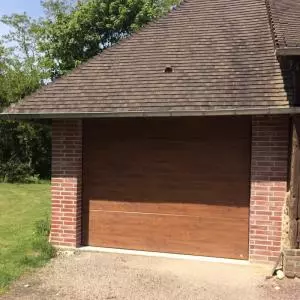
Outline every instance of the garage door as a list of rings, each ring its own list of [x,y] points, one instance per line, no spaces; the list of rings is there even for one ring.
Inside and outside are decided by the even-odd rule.
[[[193,118],[168,118],[84,120],[83,211],[83,239],[86,245],[131,249],[210,256],[247,259],[248,253],[249,179],[250,175],[250,119],[246,117],[241,118],[225,117],[211,118]]]

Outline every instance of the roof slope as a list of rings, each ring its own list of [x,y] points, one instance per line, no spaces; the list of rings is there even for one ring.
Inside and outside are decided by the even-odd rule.
[[[270,12],[272,20],[275,37],[275,43],[278,48],[287,47],[300,47],[300,0],[268,0],[269,4]]]
[[[8,109],[5,113],[51,114],[60,113],[94,113],[171,112],[233,110],[237,109],[287,107],[289,106],[279,65],[274,54],[274,47],[265,0],[185,0],[177,10],[148,25],[140,31],[82,65],[70,74],[59,79],[30,96],[15,106]],[[165,73],[165,68],[170,65],[173,69],[173,73]]]

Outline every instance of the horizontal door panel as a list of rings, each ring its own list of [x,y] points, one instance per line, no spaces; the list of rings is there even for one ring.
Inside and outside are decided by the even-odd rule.
[[[200,217],[182,216],[160,215],[132,213],[97,211],[91,211],[89,225],[89,244],[96,246],[132,249],[197,255],[224,257],[242,259],[247,259],[248,255],[248,223],[247,219],[243,220],[222,219],[211,217]]]

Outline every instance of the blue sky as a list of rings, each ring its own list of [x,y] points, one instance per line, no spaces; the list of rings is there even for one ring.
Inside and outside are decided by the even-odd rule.
[[[40,0],[0,0],[0,13],[1,17],[3,14],[9,15],[13,13],[20,13],[27,12],[28,15],[34,18],[37,18],[43,15],[43,12],[40,4]],[[0,24],[0,35],[7,33],[8,31],[7,27],[1,23]]]

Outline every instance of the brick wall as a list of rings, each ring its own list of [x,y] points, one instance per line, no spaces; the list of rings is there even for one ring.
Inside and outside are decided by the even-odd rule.
[[[251,175],[250,223],[250,235],[249,239],[250,247],[250,260],[255,261],[273,261],[277,259],[281,249],[281,240],[282,212],[287,190],[287,177],[289,133],[289,126],[288,117],[278,116],[267,117],[265,116],[253,117],[252,130],[252,152]]]
[[[284,274],[288,277],[292,278],[296,277],[300,278],[300,249],[290,249],[284,251],[284,255],[283,268]]]
[[[51,240],[54,245],[61,246],[78,247],[81,242],[81,201],[82,169],[82,124],[81,120],[53,120],[52,145],[52,211],[51,234]]]

